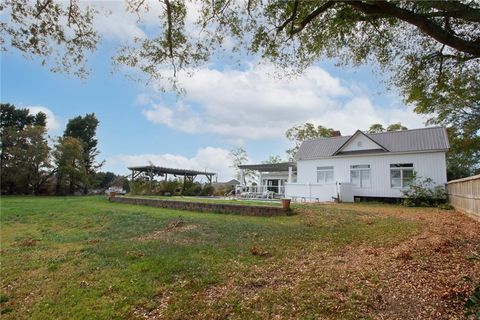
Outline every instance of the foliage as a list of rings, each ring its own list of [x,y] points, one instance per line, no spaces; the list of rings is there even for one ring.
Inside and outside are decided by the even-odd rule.
[[[397,131],[408,130],[408,128],[404,126],[399,122],[400,123],[391,124],[387,127],[386,131],[388,132]]]
[[[261,162],[264,164],[270,164],[281,163],[283,162],[282,158],[278,155],[274,155],[273,157],[272,155],[266,160]]]
[[[129,194],[132,195],[147,195],[149,191],[149,182],[145,181],[137,180],[135,181],[130,181],[129,186]]]
[[[439,206],[447,203],[447,194],[445,189],[443,186],[437,185],[435,186],[434,182],[431,178],[427,178],[417,177],[415,173],[413,178],[406,189],[401,191],[404,197],[404,202],[403,202],[405,206],[420,207],[424,207]]]
[[[376,133],[398,131],[404,130],[408,130],[408,128],[404,126],[399,122],[399,123],[390,124],[389,126],[385,129],[382,124],[377,124],[379,123],[373,124],[372,124],[366,132],[369,133]]]
[[[117,176],[115,173],[111,172],[107,171],[109,172],[96,172],[93,177],[92,182],[92,187],[94,188],[101,189],[105,189],[111,186],[113,182],[116,178]]]
[[[453,127],[447,129],[448,139],[449,137],[450,148],[447,154],[447,174],[448,180],[458,179],[474,175],[480,168],[480,136],[476,133],[469,134],[461,128]]]
[[[385,129],[382,124],[375,123],[377,124],[372,124],[367,131],[367,133],[378,133],[385,132]]]
[[[39,57],[42,65],[48,65],[53,72],[73,72],[80,77],[88,74],[84,64],[86,60],[85,52],[95,50],[99,37],[93,28],[93,20],[98,11],[88,6],[80,5],[79,1],[70,1],[68,5],[64,2],[58,1],[40,1],[6,0],[0,6],[2,14],[10,15],[10,19],[6,18],[10,23],[1,22],[0,31],[2,36],[1,49],[5,49],[5,41],[13,47],[19,50],[27,56],[35,56]]]
[[[93,179],[96,171],[98,169],[102,166],[104,162],[96,163],[96,158],[100,152],[97,148],[98,142],[96,138],[96,132],[99,122],[94,113],[90,114],[87,114],[83,117],[79,116],[69,120],[63,135],[65,137],[72,137],[77,139],[83,143],[83,155],[85,168],[89,179]],[[87,189],[83,190],[86,194]]]
[[[465,304],[466,314],[468,316],[472,315],[476,317],[478,320],[480,317],[480,286],[478,286],[474,291],[468,298]]]
[[[0,108],[1,112],[0,116],[1,154],[1,188],[3,193],[31,193],[38,194],[48,178],[51,174],[50,155],[50,149],[46,137],[46,115],[40,112],[35,115],[29,114],[29,109],[18,109],[14,106],[10,104],[1,104]]]
[[[288,156],[290,161],[293,161],[298,150],[302,142],[306,140],[310,140],[325,137],[331,137],[336,133],[340,134],[339,132],[334,130],[335,129],[325,127],[321,125],[315,126],[314,124],[308,122],[302,125],[293,126],[293,127],[288,129],[285,134],[287,139],[294,143],[295,145],[294,147],[287,150],[286,152]]]
[[[84,154],[83,143],[79,140],[75,138],[66,136],[68,137],[57,138],[58,140],[53,153],[55,163],[57,170],[57,179],[56,194],[73,194],[78,191],[83,190],[88,187],[88,176],[84,161]]]

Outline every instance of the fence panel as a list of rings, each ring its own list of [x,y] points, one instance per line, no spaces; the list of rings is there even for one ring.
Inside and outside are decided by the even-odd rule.
[[[480,219],[480,175],[475,175],[467,178],[450,181],[447,184],[447,192],[449,196],[450,202],[457,210],[473,215]]]

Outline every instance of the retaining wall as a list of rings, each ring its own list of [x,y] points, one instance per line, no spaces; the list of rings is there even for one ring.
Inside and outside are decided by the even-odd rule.
[[[137,205],[145,205],[153,207],[165,208],[179,210],[184,210],[200,212],[207,212],[246,215],[251,216],[280,216],[289,214],[292,212],[279,207],[264,206],[242,205],[236,204],[214,203],[200,202],[180,201],[157,199],[136,198],[124,197],[111,197],[110,201],[118,203],[121,203]]]

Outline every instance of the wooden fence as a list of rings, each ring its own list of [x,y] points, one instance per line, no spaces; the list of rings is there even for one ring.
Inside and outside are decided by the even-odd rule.
[[[470,214],[480,219],[480,175],[471,176],[471,177],[450,181],[447,184],[447,192],[449,196],[450,202],[457,210]]]

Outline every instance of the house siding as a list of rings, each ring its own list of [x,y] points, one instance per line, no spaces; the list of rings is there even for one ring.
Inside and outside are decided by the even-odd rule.
[[[428,153],[400,154],[389,154],[357,156],[337,156],[330,158],[310,160],[299,160],[297,163],[297,183],[302,184],[317,184],[317,166],[334,166],[334,178],[335,182],[350,182],[350,166],[366,164],[370,165],[371,171],[371,188],[353,188],[353,192],[354,196],[386,197],[402,197],[401,189],[391,188],[390,183],[390,164],[399,163],[413,163],[416,172],[418,176],[431,178],[436,185],[444,185],[447,181],[445,152],[430,152]]]

